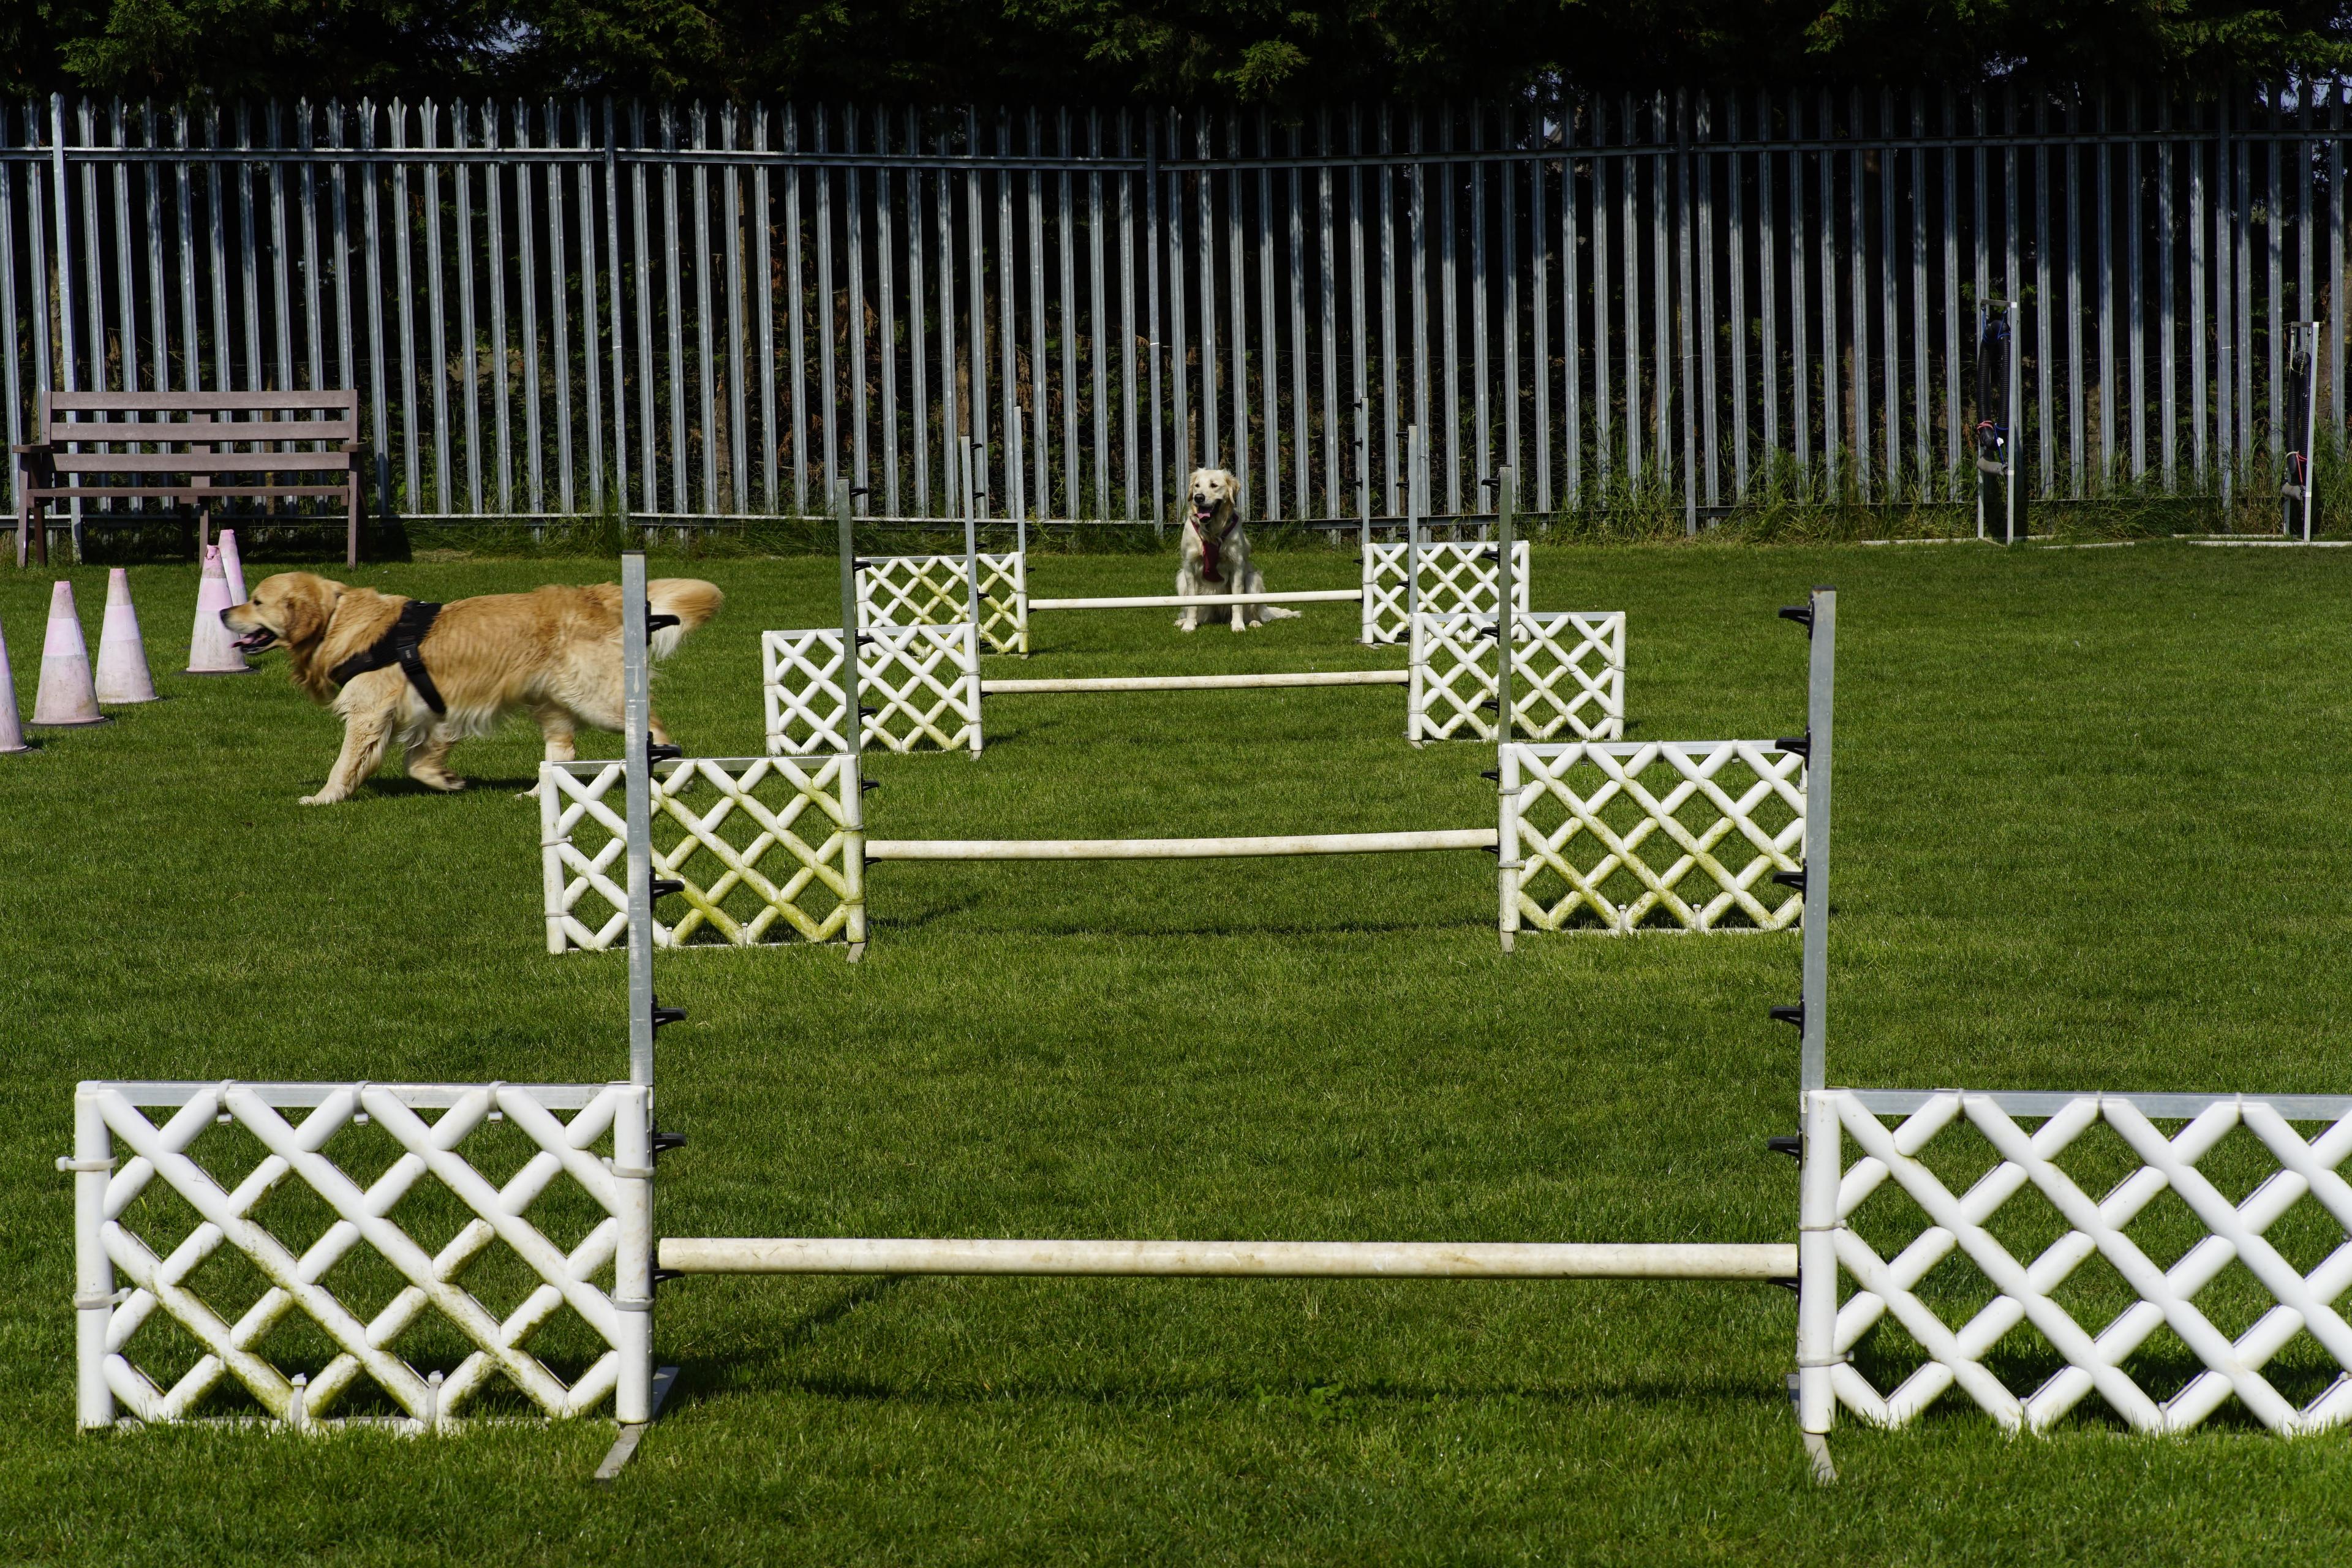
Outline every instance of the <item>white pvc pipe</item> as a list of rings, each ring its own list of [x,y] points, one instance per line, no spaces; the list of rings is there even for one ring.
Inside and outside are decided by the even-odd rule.
[[[780,1238],[672,1238],[659,1242],[658,1267],[679,1273],[1320,1278],[1705,1279],[1763,1281],[1795,1277],[1799,1248],[1790,1244],[1605,1244],[1194,1241],[1147,1240]]]
[[[1024,694],[1063,692],[1106,692],[1398,685],[1409,683],[1411,673],[1407,668],[1377,670],[1118,678],[1086,678],[983,680],[982,694]]]
[[[1070,840],[913,840],[867,839],[864,852],[866,860],[1100,860],[1265,857],[1490,848],[1500,842],[1497,828],[1247,837]]]
[[[1195,596],[1171,595],[1062,598],[1030,598],[1028,607],[1034,611],[1081,609],[1201,607],[1311,603],[1360,602],[1364,595],[1361,587],[1349,589],[1282,592]]]

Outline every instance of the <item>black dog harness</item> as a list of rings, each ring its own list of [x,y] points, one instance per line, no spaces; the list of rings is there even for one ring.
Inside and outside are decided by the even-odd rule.
[[[446,703],[425,667],[419,646],[444,606],[437,603],[409,601],[404,604],[393,626],[371,647],[333,668],[329,678],[339,686],[347,685],[355,676],[398,664],[417,693],[436,715],[446,715]]]

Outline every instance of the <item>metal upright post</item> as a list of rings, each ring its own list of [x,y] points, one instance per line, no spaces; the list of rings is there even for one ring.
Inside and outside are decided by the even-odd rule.
[[[2004,302],[2011,351],[2008,355],[2008,388],[2006,405],[2010,417],[2003,434],[2007,481],[2005,489],[2007,542],[2015,543],[2026,538],[2029,527],[2021,456],[2024,447],[2021,429],[2022,356],[2017,350],[2020,305],[2013,300]]]
[[[629,1082],[650,1087],[654,1083],[655,1001],[652,973],[654,891],[651,878],[651,755],[646,581],[644,552],[628,551],[622,555],[625,771],[627,837],[626,862],[629,1037]]]
[[[845,486],[835,498],[840,570],[844,658],[843,667],[845,759],[839,795],[843,809],[845,897],[849,963],[861,961],[866,940],[863,890],[864,847],[862,756],[864,710],[862,699],[862,637],[856,590],[853,515]]]
[[[1496,728],[1497,744],[1508,744],[1515,733],[1513,672],[1515,649],[1513,615],[1515,561],[1516,468],[1505,465],[1496,473],[1498,563]]]
[[[967,437],[963,443],[965,471],[964,552],[968,595],[968,615],[976,633],[981,618],[981,601],[977,564],[977,519],[979,498],[976,444]]]
[[[1363,646],[1375,646],[1378,642],[1373,593],[1375,579],[1371,549],[1371,500],[1369,481],[1359,484],[1360,508],[1360,584],[1361,590],[1360,623],[1360,640]],[[1369,463],[1369,448],[1360,433],[1356,444],[1360,467]],[[1359,425],[1363,420],[1359,401]]]
[[[1835,627],[1835,589],[1821,586],[1810,595],[1810,662],[1806,745],[1806,821],[1803,867],[1802,964],[1801,1076],[1805,1090],[1824,1088],[1828,931],[1830,916],[1829,875]]]
[[[845,750],[854,758],[861,752],[863,730],[861,633],[856,584],[857,564],[854,551],[854,520],[847,486],[837,486],[834,506],[837,526],[844,655],[843,686],[845,702]]]
[[[1805,609],[1781,612],[1808,626],[1810,643],[1808,727],[1803,747],[1806,763],[1806,825],[1802,871],[1802,992],[1795,1020],[1800,1025],[1801,1124],[1797,1401],[1801,1429],[1816,1480],[1828,1483],[1837,1478],[1825,1441],[1834,1415],[1837,1259],[1834,1243],[1843,1149],[1835,1109],[1827,1095],[1824,1044],[1827,1010],[1827,963],[1835,627],[1835,590],[1815,588]]]
[[[2293,323],[2291,348],[2287,365],[2286,416],[2281,422],[2294,446],[2286,454],[2281,489],[2282,534],[2308,543],[2312,533],[2314,504],[2313,466],[2316,435],[2316,366],[2320,324],[2316,321]]]
[[[1407,531],[1404,563],[1407,633],[1410,643],[1418,612],[1417,583],[1420,556],[1420,512],[1425,454],[1422,451],[1420,428],[1417,425],[1407,427],[1408,454],[1406,491]]]
[[[1017,503],[1013,509],[1016,526],[1015,554],[1025,556],[1026,525],[1028,509],[1024,476],[1017,491]],[[1025,412],[1015,406],[1013,433],[1016,459],[1025,451]],[[1013,470],[1017,476],[1023,472],[1017,465]]]

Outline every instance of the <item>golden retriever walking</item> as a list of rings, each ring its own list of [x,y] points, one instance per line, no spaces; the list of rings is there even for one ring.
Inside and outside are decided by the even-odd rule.
[[[624,723],[620,587],[546,585],[530,593],[479,596],[436,606],[303,573],[274,574],[256,585],[247,603],[221,612],[224,622],[247,653],[283,645],[296,685],[344,717],[342,751],[324,787],[300,803],[318,805],[345,800],[377,767],[395,739],[403,748],[408,774],[432,789],[455,792],[465,785],[444,763],[457,741],[488,732],[510,714],[528,711],[541,727],[549,761],[572,760],[576,725],[616,732]],[[664,658],[719,609],[724,595],[712,583],[665,578],[647,584],[651,612],[678,617],[650,640],[653,658]],[[654,740],[668,739],[657,719],[650,720]]]
[[[1192,471],[1188,481],[1190,510],[1181,539],[1177,594],[1184,598],[1264,593],[1264,577],[1249,560],[1249,543],[1237,506],[1241,482],[1232,471],[1202,468]],[[1237,634],[1273,619],[1296,617],[1300,613],[1286,607],[1259,605],[1230,605],[1230,626]],[[1204,616],[1202,607],[1187,607],[1177,616],[1177,627],[1188,633],[1195,630]],[[1209,620],[1220,618],[1213,605],[1206,610]]]

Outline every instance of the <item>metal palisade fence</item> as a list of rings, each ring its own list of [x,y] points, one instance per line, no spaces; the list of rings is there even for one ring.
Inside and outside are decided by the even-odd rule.
[[[1582,97],[1568,106],[1332,107],[1288,122],[1261,113],[590,103],[252,104],[193,110],[70,100],[0,104],[0,364],[9,440],[25,440],[42,389],[359,389],[380,510],[408,518],[562,517],[599,510],[695,521],[818,513],[844,481],[873,517],[955,518],[957,437],[981,442],[983,516],[1154,521],[1197,463],[1237,471],[1253,516],[1300,521],[1403,513],[1407,427],[1427,432],[1426,516],[1478,513],[1496,469],[1514,464],[1539,511],[1663,500],[1697,521],[1759,495],[1908,504],[1969,493],[1974,351],[1982,301],[2018,300],[2026,473],[2042,497],[2094,497],[2127,488],[2205,495],[2276,463],[2291,322],[2319,319],[2323,429],[2343,429],[2344,93],[2326,84],[2192,103],[2124,91],[2064,101],[2019,92],[1668,93]]]

